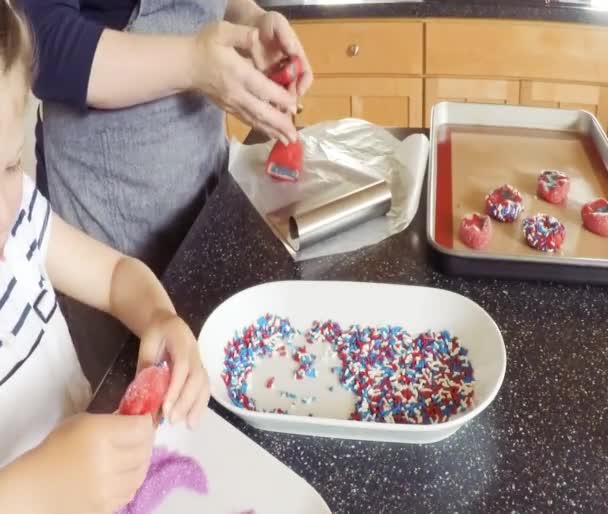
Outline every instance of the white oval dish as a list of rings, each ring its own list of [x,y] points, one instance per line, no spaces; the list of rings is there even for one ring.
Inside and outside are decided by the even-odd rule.
[[[484,410],[493,400],[501,387],[506,369],[506,352],[502,336],[495,322],[480,306],[463,296],[446,290],[414,286],[351,282],[313,281],[286,281],[267,283],[247,289],[231,297],[218,307],[206,321],[199,335],[199,344],[210,379],[211,394],[216,401],[254,427],[265,430],[326,437],[409,443],[430,443],[445,439]],[[383,325],[401,325],[411,333],[446,330],[460,339],[461,344],[468,349],[475,380],[474,407],[442,423],[426,425],[365,422],[327,417],[255,412],[236,406],[230,401],[222,377],[225,345],[235,334],[267,313],[275,314],[289,319],[294,328],[305,330],[313,321],[332,319],[344,326],[355,324],[378,326]],[[322,398],[325,411],[332,410],[331,399],[340,395],[328,395]],[[345,410],[336,405],[336,412]]]

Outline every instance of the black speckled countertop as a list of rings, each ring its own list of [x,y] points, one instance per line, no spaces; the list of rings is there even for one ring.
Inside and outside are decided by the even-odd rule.
[[[444,276],[431,267],[426,241],[424,196],[415,220],[406,231],[365,250],[295,264],[258,216],[234,181],[226,174],[212,200],[207,204],[162,279],[179,310],[197,336],[206,318],[223,301],[244,288],[269,281],[290,279],[351,280],[423,285],[447,289],[465,295],[482,306],[500,326],[506,344],[508,361],[505,381],[496,399],[484,412],[445,441],[426,446],[418,446],[325,439],[266,432],[253,429],[211,401],[212,408],[313,485],[336,514],[511,513],[549,512],[586,513],[608,513],[608,288],[500,280],[475,280]],[[94,412],[112,412],[134,371],[137,345],[127,345],[102,385],[90,409]]]
[[[260,6],[281,12],[291,19],[361,17],[449,17],[472,18],[494,18],[573,22],[602,25],[608,24],[608,4],[602,9],[589,7],[590,0],[585,5],[565,3],[554,0],[443,0],[428,0],[418,3],[408,2],[374,3],[342,0],[331,5],[331,0],[325,5],[290,5],[294,0],[257,0]]]

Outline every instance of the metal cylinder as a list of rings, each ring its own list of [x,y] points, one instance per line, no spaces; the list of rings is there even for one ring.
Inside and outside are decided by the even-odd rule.
[[[296,213],[289,218],[288,244],[297,252],[316,243],[367,221],[384,215],[390,210],[392,198],[390,190],[385,180],[381,180],[341,196],[322,205],[301,213]]]

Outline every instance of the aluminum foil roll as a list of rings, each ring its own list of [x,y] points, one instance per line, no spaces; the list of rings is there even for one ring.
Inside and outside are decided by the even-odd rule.
[[[390,210],[392,201],[391,194],[388,184],[383,179],[341,196],[321,205],[302,212],[296,212],[288,219],[288,243],[296,252],[367,221],[384,215]]]

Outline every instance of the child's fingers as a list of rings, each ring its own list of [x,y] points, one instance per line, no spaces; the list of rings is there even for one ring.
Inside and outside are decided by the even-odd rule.
[[[152,334],[144,336],[140,343],[140,348],[138,357],[137,372],[144,368],[157,364],[157,361],[162,358],[165,353],[165,339],[159,334]]]
[[[145,444],[154,438],[154,428],[151,415],[132,416],[120,415],[109,415],[110,419],[106,428],[110,435],[113,446],[119,448],[133,447]]]
[[[190,429],[194,429],[198,427],[203,410],[207,407],[210,397],[210,392],[208,386],[203,385],[202,391],[187,415],[187,422]]]
[[[168,421],[172,422],[172,413],[175,404],[182,394],[182,390],[188,377],[189,369],[189,363],[186,356],[181,356],[177,357],[171,354],[172,363],[171,376],[171,381],[163,405],[163,414]]]
[[[202,368],[197,368],[191,372],[172,411],[171,412],[169,420],[172,424],[181,421],[191,409],[200,395],[203,382],[203,377]]]

